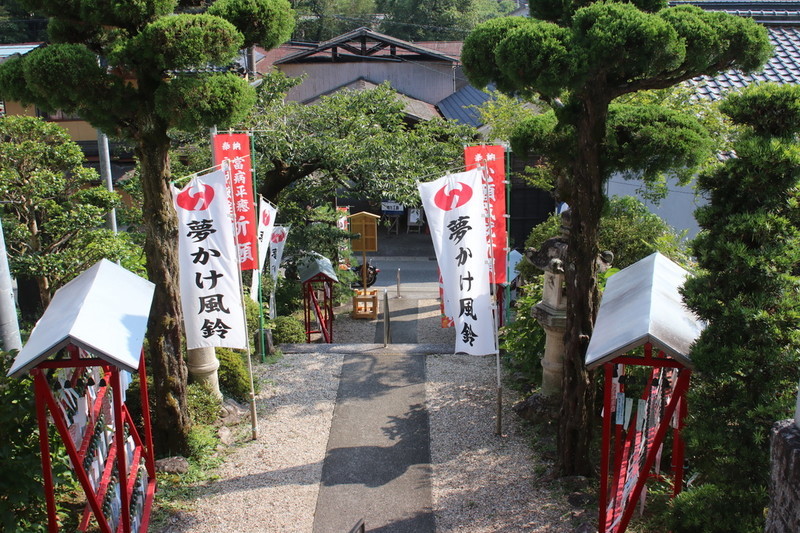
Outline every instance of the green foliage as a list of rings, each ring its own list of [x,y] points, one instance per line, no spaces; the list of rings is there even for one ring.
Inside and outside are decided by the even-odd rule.
[[[250,393],[250,383],[249,372],[247,364],[247,355],[241,352],[223,348],[216,348],[216,354],[220,364],[218,371],[219,384],[222,395],[232,398],[241,403],[249,401]]]
[[[528,386],[532,386],[541,382],[542,374],[541,359],[544,353],[545,343],[545,332],[539,323],[532,317],[531,312],[534,306],[542,300],[543,282],[543,276],[539,275],[532,278],[531,282],[519,288],[520,294],[514,308],[514,318],[500,330],[500,346],[505,352],[505,363],[516,376],[517,381]]]
[[[419,203],[416,181],[419,177],[435,174],[463,163],[463,145],[477,133],[473,128],[457,125],[449,121],[430,120],[410,128],[404,121],[403,103],[387,83],[372,90],[339,92],[322,98],[314,105],[304,105],[294,102],[284,102],[265,90],[260,91],[256,114],[248,125],[263,132],[254,140],[257,155],[257,174],[262,177],[260,193],[278,204],[285,216],[286,203],[281,202],[282,195],[291,194],[301,209],[308,205],[317,205],[343,188],[352,197],[378,201],[389,198],[411,205]]]
[[[229,61],[243,45],[243,37],[233,24],[221,18],[205,14],[197,15],[182,14],[168,17],[162,17],[147,25],[132,41],[125,54],[119,57],[133,65],[146,63],[158,71],[187,69],[207,64],[223,64]]]
[[[780,89],[757,87],[729,99],[722,108],[745,126],[734,146],[737,156],[716,170],[702,175],[697,183],[711,201],[696,213],[702,231],[692,245],[701,271],[684,285],[685,304],[709,324],[693,347],[691,357],[696,369],[688,399],[692,406],[686,432],[691,464],[699,474],[700,487],[690,490],[676,506],[675,520],[682,525],[677,530],[730,531],[762,530],[769,478],[769,430],[774,421],[791,417],[797,391],[800,345],[797,324],[800,313],[800,220],[797,215],[800,151],[796,137],[766,123],[765,117],[789,117],[800,103],[800,88],[789,86]],[[723,527],[714,513],[724,502],[736,510]],[[786,124],[796,132],[797,124]]]
[[[172,120],[176,128],[186,131],[192,131],[213,126],[226,127],[236,124],[245,118],[250,108],[255,102],[255,91],[246,80],[230,73],[177,78],[161,86],[156,95],[156,104],[158,112],[162,118]]]
[[[515,9],[515,4],[511,2],[498,2],[494,0],[440,0],[436,2],[427,2],[420,0],[376,0],[378,11],[386,15],[381,25],[381,31],[398,38],[412,41],[427,40],[462,40],[465,33],[471,29],[479,22],[501,16]]]
[[[757,504],[754,509],[754,502],[763,502],[767,496],[764,490],[740,492],[731,492],[729,487],[706,483],[679,494],[672,503],[671,514],[669,521],[670,530],[682,533],[727,533],[740,531],[754,533],[764,531],[763,516],[759,516],[763,511]]]
[[[219,418],[219,410],[221,403],[208,386],[200,383],[189,383],[187,386],[187,404],[192,422],[192,426],[199,425],[211,425]]]
[[[763,84],[755,87],[748,91],[731,95],[722,102],[721,111],[730,117],[735,123],[749,126],[758,136],[783,137],[791,137],[797,133],[800,122],[800,106],[796,98],[796,93],[791,85]]]
[[[67,132],[56,124],[25,116],[10,116],[0,119],[0,197],[5,202],[3,223],[11,270],[15,275],[38,280],[41,302],[45,306],[55,290],[100,259],[121,260],[126,268],[141,272],[141,252],[126,234],[115,235],[104,228],[106,213],[120,204],[120,196],[100,186],[93,186],[98,180],[96,171],[82,167],[83,155],[79,146],[70,140]]]
[[[295,0],[293,4],[298,16],[297,25],[292,40],[311,42],[321,42],[361,27],[374,27],[378,21],[374,0]]]
[[[294,14],[288,0],[218,0],[209,7],[208,13],[229,21],[244,35],[244,45],[248,47],[255,44],[267,49],[273,48],[288,40],[294,27]]]
[[[297,279],[288,279],[281,277],[278,281],[275,295],[277,315],[289,316],[297,312],[302,311],[303,307],[302,294],[302,289],[301,285]]]
[[[306,341],[305,327],[301,321],[291,316],[279,316],[271,321],[270,327],[272,331],[273,340],[274,344],[301,343]]]
[[[46,531],[46,520],[41,461],[39,449],[39,436],[32,379],[5,377],[17,352],[0,352],[0,425],[3,429],[3,437],[0,441],[0,470],[3,474],[0,478],[0,530],[10,532]],[[54,480],[59,485],[71,481],[65,450],[56,431],[52,429],[50,442]]]
[[[598,249],[611,251],[614,255],[613,267],[622,269],[657,251],[682,265],[690,265],[683,240],[684,235],[677,232],[657,215],[651,212],[641,201],[634,197],[620,197],[614,196],[608,200],[604,207],[598,234]],[[544,222],[534,227],[525,242],[525,247],[538,249],[548,239],[560,235],[561,220],[559,215],[553,215]],[[526,280],[542,274],[532,265],[526,261],[519,265],[519,270]]]
[[[604,182],[614,170],[623,169],[647,179],[658,179],[672,165],[689,173],[690,168],[707,159],[691,140],[701,138],[699,128],[662,110],[611,108],[612,101],[622,96],[644,90],[663,89],[701,75],[710,75],[732,68],[750,72],[763,64],[772,52],[766,30],[751,19],[686,6],[675,12],[664,8],[662,0],[642,0],[634,3],[546,0],[532,7],[533,18],[482,23],[466,39],[462,55],[469,81],[481,87],[493,81],[502,92],[525,96],[536,94],[553,105],[557,124],[542,119],[537,126],[556,133],[555,142],[541,154],[552,167],[557,182],[556,197],[569,203],[575,228],[568,238],[572,260],[567,271],[567,340],[565,354],[565,395],[573,398],[559,419],[559,469],[562,474],[590,474],[593,469],[590,456],[594,388],[581,385],[592,380],[583,364],[587,344],[580,341],[581,332],[589,333],[599,300],[595,277]],[[527,135],[547,140],[547,133],[529,128]],[[653,129],[647,116],[660,122],[667,131]],[[647,151],[633,141],[641,135],[647,139]]]
[[[177,248],[175,233],[177,222],[166,183],[170,181],[169,130],[177,127],[197,129],[211,122],[227,125],[245,115],[252,100],[249,85],[224,73],[209,74],[234,61],[245,38],[235,26],[221,18],[201,13],[173,13],[179,4],[173,0],[137,0],[117,3],[106,0],[30,0],[31,7],[52,18],[52,44],[0,65],[0,98],[13,98],[45,108],[74,112],[109,135],[132,141],[140,165],[146,241],[148,276],[157,285],[152,312],[160,318],[148,328],[157,407],[154,419],[154,438],[163,449],[186,450],[188,429],[184,383],[174,378],[174,369],[181,366],[180,310],[177,301],[178,273],[174,267]],[[287,11],[261,23],[277,30],[275,35],[284,35],[291,13]],[[253,21],[237,15],[236,21],[245,21],[249,39]],[[226,6],[263,7],[265,3],[222,4]],[[276,2],[275,9],[288,8],[287,2]],[[272,33],[262,27],[261,36]],[[106,63],[98,64],[98,56]]]

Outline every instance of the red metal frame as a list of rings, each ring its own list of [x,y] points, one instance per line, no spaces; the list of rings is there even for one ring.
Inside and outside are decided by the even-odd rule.
[[[603,423],[601,453],[602,457],[599,502],[599,519],[598,528],[600,533],[610,532],[619,533],[625,531],[636,507],[635,503],[641,496],[669,427],[677,410],[677,423],[673,431],[673,455],[671,465],[674,483],[673,498],[681,492],[683,479],[684,444],[680,436],[688,410],[685,397],[692,371],[676,361],[666,358],[662,352],[653,358],[651,345],[647,343],[644,357],[622,356],[604,364],[605,375]],[[630,430],[625,438],[622,434],[624,428],[612,419],[612,396],[614,367],[619,364],[652,367],[655,373],[658,368],[674,368],[679,373],[660,422],[645,435]],[[647,438],[645,459],[634,486],[625,501],[621,501],[622,488],[628,480],[626,452],[640,438]],[[642,394],[642,399],[647,399],[651,386],[646,386]],[[614,449],[612,454],[612,424],[616,425],[614,437]],[[616,505],[609,515],[609,501]],[[624,384],[620,384],[620,392],[624,392]],[[647,383],[652,385],[653,375]],[[614,473],[612,482],[611,476],[612,468]]]
[[[42,362],[30,371],[34,384],[48,521],[48,530],[52,533],[59,531],[57,517],[49,445],[48,411],[64,444],[76,475],[86,495],[87,503],[79,527],[79,531],[86,531],[93,515],[101,532],[112,533],[112,528],[102,511],[102,502],[111,479],[114,464],[125,466],[117,469],[120,486],[126,489],[120,491],[121,516],[115,532],[131,532],[130,500],[134,487],[140,460],[143,456],[148,478],[139,531],[147,531],[156,485],[156,478],[145,366],[142,353],[139,367],[144,433],[145,441],[141,438],[127,408],[123,402],[120,381],[120,369],[99,358],[80,358],[75,347],[69,346],[70,359]],[[99,367],[103,369],[104,377],[112,389],[115,433],[97,490],[93,489],[83,461],[87,454],[92,434],[86,427],[79,449],[73,442],[67,423],[47,381],[44,370],[64,368],[84,368]],[[130,465],[126,462],[124,428],[126,422],[136,445]],[[92,413],[99,413],[109,387],[99,389],[91,407]],[[76,378],[76,374],[72,377],[73,385]]]
[[[323,274],[317,274],[303,283],[304,301],[304,313],[306,334],[307,342],[311,343],[311,336],[315,333],[321,333],[325,343],[333,343],[333,327],[332,329],[333,315],[332,280]],[[318,288],[314,285],[322,284],[323,300],[321,306],[317,294]],[[312,329],[312,308],[315,317],[320,329]]]

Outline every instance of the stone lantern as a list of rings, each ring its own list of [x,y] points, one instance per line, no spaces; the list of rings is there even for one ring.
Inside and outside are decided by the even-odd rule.
[[[539,250],[530,249],[526,251],[525,257],[535,266],[544,271],[543,299],[532,309],[532,315],[544,329],[546,334],[545,352],[542,360],[543,374],[541,392],[542,396],[555,399],[560,396],[563,373],[563,359],[565,348],[564,336],[566,329],[566,302],[564,265],[567,259],[567,241],[569,234],[569,210],[562,214],[561,235],[546,241]]]

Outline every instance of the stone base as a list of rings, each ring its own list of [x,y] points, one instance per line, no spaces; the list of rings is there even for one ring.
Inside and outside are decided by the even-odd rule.
[[[792,419],[776,422],[772,427],[771,446],[771,474],[769,511],[766,522],[765,533],[800,532],[800,430]]]

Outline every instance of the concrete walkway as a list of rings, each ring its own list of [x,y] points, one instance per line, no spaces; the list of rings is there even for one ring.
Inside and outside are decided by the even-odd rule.
[[[449,353],[453,346],[446,344],[418,344],[417,326],[419,303],[416,298],[390,299],[391,332],[389,345],[384,346],[383,312],[375,324],[374,344],[323,344],[283,345],[282,350],[289,352],[343,353],[344,357],[326,452],[313,526],[313,533],[349,533],[362,519],[367,531],[391,533],[433,533],[435,528],[432,506],[430,433],[425,394],[425,355],[435,353]]]
[[[345,356],[322,473],[322,478],[312,530],[316,533],[347,533],[362,519],[370,532],[425,533],[434,532],[434,519],[432,511],[429,419],[425,404],[425,361],[422,355],[383,355],[355,353]]]

